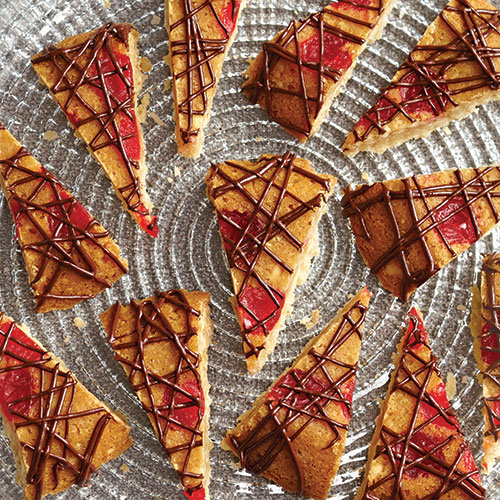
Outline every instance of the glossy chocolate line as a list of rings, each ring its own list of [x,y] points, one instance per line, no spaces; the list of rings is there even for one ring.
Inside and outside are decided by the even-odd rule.
[[[206,114],[208,107],[208,91],[216,86],[216,77],[212,64],[212,60],[225,52],[231,35],[222,20],[214,5],[215,0],[206,0],[197,7],[193,7],[193,0],[181,0],[183,16],[170,26],[170,32],[183,25],[186,40],[170,41],[173,77],[175,81],[186,80],[187,94],[183,100],[177,103],[178,112],[187,118],[187,126],[178,124],[182,140],[186,145],[199,135],[200,129],[194,127],[193,116],[202,116]],[[207,38],[202,31],[198,15],[202,17],[209,16],[221,30],[222,38]],[[234,21],[239,8],[239,0],[230,0],[232,4],[232,16]],[[175,67],[174,60],[179,58],[185,62],[186,68],[178,72]]]
[[[500,273],[500,253],[495,253],[486,257],[483,263],[482,270],[484,274],[486,287],[484,293],[486,297],[482,304],[482,317],[483,325],[488,325],[490,329],[485,333],[481,332],[480,342],[483,338],[493,335],[495,339],[496,346],[500,346],[500,303],[497,291],[496,280]],[[494,407],[499,405],[500,399],[500,359],[490,363],[486,363],[483,359],[484,367],[482,374],[485,382],[488,380],[494,384],[497,394],[488,398],[483,396],[483,404],[488,425],[484,432],[485,437],[492,436],[497,443],[500,439],[500,416]],[[492,353],[496,354],[500,352],[500,348],[491,346],[481,346],[481,352]]]
[[[263,255],[267,255],[287,273],[292,274],[295,270],[268,247],[271,239],[279,235],[291,244],[296,250],[301,251],[304,244],[289,229],[290,224],[309,212],[317,210],[325,201],[325,195],[330,189],[329,179],[299,167],[295,163],[296,156],[288,152],[281,156],[272,156],[263,160],[257,169],[250,169],[236,162],[229,162],[219,165],[212,165],[213,174],[218,176],[225,182],[213,190],[212,196],[215,200],[229,192],[236,191],[253,206],[253,211],[244,228],[240,227],[222,212],[216,213],[220,219],[241,233],[239,241],[232,241],[224,237],[223,242],[229,246],[226,250],[229,266],[240,270],[245,276],[239,290],[235,292],[237,306],[254,320],[255,324],[249,328],[242,326],[243,343],[249,348],[245,354],[247,358],[254,356],[258,357],[264,346],[256,346],[250,336],[260,328],[266,336],[270,333],[266,324],[280,313],[280,304],[285,298],[284,293],[272,286],[262,278],[255,268]],[[274,305],[273,311],[264,319],[257,318],[253,311],[243,303],[242,297],[253,279],[260,285]],[[289,191],[288,186],[292,174],[311,180],[320,186],[320,192],[310,200],[303,200]],[[260,196],[256,198],[247,187],[255,182],[266,183]],[[279,195],[272,209],[266,209],[265,204],[271,190],[278,191]],[[285,198],[290,198],[298,205],[279,216]],[[254,234],[249,230],[255,219],[264,224],[264,228]],[[223,170],[222,166],[228,166],[241,172],[241,177],[235,178]],[[283,181],[278,180],[282,175]]]
[[[397,366],[393,384],[385,399],[389,399],[394,393],[401,391],[415,400],[415,404],[408,429],[399,434],[383,424],[376,442],[377,450],[374,459],[383,455],[387,457],[386,463],[390,464],[391,472],[371,484],[366,485],[360,500],[372,500],[378,497],[377,489],[389,482],[393,485],[391,499],[397,500],[403,497],[403,474],[410,469],[417,469],[434,476],[440,483],[440,488],[427,497],[437,500],[443,497],[451,491],[459,490],[471,500],[485,500],[485,491],[481,484],[478,469],[467,473],[456,469],[468,448],[467,440],[461,430],[451,406],[444,408],[433,398],[428,389],[428,385],[433,375],[441,377],[437,359],[432,352],[428,340],[421,330],[423,326],[421,318],[410,313],[410,327],[402,346],[402,353]],[[444,418],[447,424],[454,427],[454,434],[441,442],[433,445],[429,450],[421,448],[418,444],[411,442],[412,436],[423,431],[439,417]],[[443,460],[437,453],[456,438],[463,440],[452,464]],[[420,411],[423,403],[435,410],[436,414],[430,418]],[[428,362],[420,351],[425,348],[430,355]],[[414,368],[416,362],[421,366],[417,369]]]
[[[264,57],[264,63],[261,72],[255,79],[244,84],[242,89],[254,105],[265,95],[265,107],[271,120],[286,128],[296,131],[306,137],[310,137],[312,129],[312,121],[317,118],[324,103],[325,91],[325,78],[337,83],[346,70],[330,68],[324,64],[323,57],[325,49],[325,35],[329,34],[354,45],[363,45],[367,40],[336,26],[339,19],[347,23],[351,29],[358,26],[373,29],[384,9],[384,0],[378,0],[378,6],[366,6],[352,1],[342,2],[348,4],[361,7],[377,12],[377,19],[371,22],[335,10],[331,7],[326,7],[321,11],[297,22],[293,19],[288,26],[278,37],[276,41],[264,43],[262,52]],[[277,113],[273,112],[272,100],[274,95],[282,95],[300,98],[303,115],[306,125],[302,126],[284,120]],[[297,74],[299,91],[291,90],[282,86],[272,86],[271,79],[277,64],[290,63],[297,68]],[[301,55],[299,37],[302,32],[313,29],[320,35],[318,38],[319,46],[318,50],[319,58],[318,62],[304,61]],[[304,73],[305,69],[317,72],[318,76],[317,88],[310,92],[305,82]]]
[[[138,123],[135,115],[134,82],[129,80],[124,73],[127,69],[133,72],[133,68],[128,66],[121,67],[116,57],[112,44],[112,40],[118,40],[128,48],[131,25],[108,23],[81,43],[68,47],[47,46],[41,54],[31,60],[33,65],[46,62],[50,62],[58,75],[58,81],[50,88],[51,94],[69,93],[61,107],[70,120],[71,106],[83,106],[88,113],[89,117],[80,119],[74,123],[75,130],[89,123],[98,124],[99,130],[89,144],[92,153],[112,145],[119,154],[128,176],[128,180],[118,188],[128,210],[142,216],[150,215],[141,202],[141,184],[136,172],[140,169],[140,163],[129,156],[125,147],[124,140],[137,136],[137,132],[122,134],[119,124],[120,114],[125,115],[132,123]],[[84,96],[84,90],[88,85],[102,93],[106,108],[105,112],[99,112]],[[126,87],[126,97],[123,101],[117,98],[108,88],[104,78],[117,75]],[[100,58],[101,53],[108,55],[113,66],[113,70],[104,72]],[[154,220],[147,228],[153,230],[157,224]],[[94,67],[96,74],[92,74]]]
[[[462,172],[458,169],[453,172],[458,183],[421,187],[418,176],[402,179],[402,189],[390,189],[383,182],[372,185],[362,185],[352,189],[348,187],[342,200],[343,217],[361,222],[362,234],[357,236],[367,240],[371,239],[367,226],[365,214],[373,205],[382,204],[395,234],[395,242],[369,266],[373,274],[377,274],[395,258],[398,262],[403,273],[399,299],[406,301],[413,285],[420,286],[441,269],[436,263],[425,236],[435,229],[451,256],[455,258],[457,254],[442,231],[441,226],[463,210],[467,210],[477,239],[483,235],[474,209],[475,203],[486,202],[496,222],[500,222],[500,215],[493,199],[500,197],[500,179],[486,182],[485,178],[493,173],[500,173],[499,167],[474,168],[474,175],[469,181],[464,181]],[[407,201],[407,208],[413,224],[405,233],[401,231],[393,204],[395,200]],[[412,245],[419,245],[426,258],[426,267],[411,273],[407,253]],[[463,200],[462,205],[452,211],[445,217],[438,220],[435,216],[450,200]],[[417,199],[423,201],[426,211],[425,215],[418,219],[416,203]],[[431,198],[445,198],[432,209],[428,203]],[[358,197],[368,197],[363,201],[358,201]],[[377,189],[382,190],[377,194]]]
[[[345,313],[324,352],[319,352],[313,347],[308,351],[308,355],[314,361],[313,365],[300,375],[292,369],[288,371],[294,378],[296,385],[291,386],[283,383],[279,387],[289,391],[277,400],[266,400],[267,412],[252,431],[241,441],[234,435],[228,435],[232,447],[239,459],[242,467],[257,474],[264,473],[283,450],[288,451],[294,465],[298,481],[297,493],[304,495],[304,472],[300,457],[294,447],[294,440],[313,422],[323,421],[332,436],[328,447],[332,447],[340,439],[342,431],[347,431],[351,413],[351,402],[343,395],[342,385],[356,376],[357,364],[352,365],[336,360],[336,352],[354,335],[362,338],[361,328],[365,320],[367,309],[359,300]],[[348,423],[339,422],[328,414],[327,409],[332,402],[344,405],[349,414]],[[317,391],[307,387],[307,381],[317,376],[328,385],[323,390]],[[334,381],[331,377],[327,369],[333,366],[345,367],[345,372]],[[293,423],[299,423],[298,427],[291,434],[290,429]],[[270,391],[278,387],[277,383]]]
[[[18,238],[24,257],[31,252],[39,254],[43,259],[35,276],[30,283],[32,287],[37,286],[43,278],[47,278],[47,267],[51,261],[58,264],[50,278],[41,290],[34,290],[37,311],[41,308],[45,301],[50,298],[84,300],[94,295],[57,295],[52,292],[61,271],[66,267],[84,278],[109,288],[113,283],[99,275],[97,264],[85,248],[83,243],[99,249],[103,255],[123,272],[128,271],[119,257],[109,250],[101,240],[110,236],[89,213],[88,227],[80,227],[71,221],[71,211],[78,202],[59,182],[51,173],[44,169],[37,171],[23,166],[22,159],[32,157],[22,146],[13,157],[0,161],[1,175],[6,186],[7,200],[12,211],[16,228],[21,215],[26,218],[30,226],[39,236],[38,241],[28,244]],[[53,233],[43,227],[38,220],[41,214],[45,214],[50,219],[58,222]],[[33,189],[28,196],[18,193],[26,184],[33,184]],[[38,199],[49,192],[51,200],[47,202],[39,202]],[[18,204],[18,210],[12,210],[13,202]],[[18,179],[10,183],[10,176],[14,176]],[[67,198],[60,196],[63,191]],[[66,230],[67,236],[63,235]]]
[[[71,372],[63,371],[48,352],[39,347],[30,345],[16,339],[15,334],[16,325],[13,321],[6,330],[0,329],[0,381],[6,372],[23,370],[32,373],[36,381],[33,394],[28,397],[34,404],[35,412],[31,406],[27,413],[13,408],[28,399],[27,397],[10,401],[7,406],[14,419],[13,425],[15,430],[25,427],[29,428],[31,434],[35,433],[37,437],[35,445],[20,441],[21,448],[30,452],[25,457],[29,464],[26,476],[27,484],[36,486],[35,499],[40,500],[46,493],[44,489],[44,480],[48,474],[52,474],[55,485],[59,483],[60,472],[66,472],[74,475],[76,483],[85,485],[96,470],[93,460],[107,425],[113,418],[109,411],[102,407],[92,408],[84,411],[74,412],[73,405],[77,382]],[[76,450],[69,441],[69,422],[94,415],[101,415],[93,427],[83,452]],[[13,344],[19,345],[31,355],[35,354],[38,359],[34,361],[12,352],[10,348]],[[0,325],[5,328],[7,324],[4,313],[0,311]]]
[[[500,46],[494,47],[488,46],[488,38],[493,34],[500,35],[500,12],[496,10],[476,9],[466,0],[457,0],[458,6],[447,5],[439,15],[439,19],[454,36],[451,42],[441,45],[417,45],[399,69],[403,73],[398,80],[390,82],[388,86],[382,89],[375,104],[363,114],[363,119],[367,120],[369,124],[364,132],[360,133],[356,126],[353,131],[356,142],[365,140],[375,128],[380,135],[386,132],[385,126],[392,122],[397,116],[402,115],[412,123],[418,120],[405,109],[419,103],[428,103],[434,115],[438,116],[445,111],[448,102],[455,106],[459,106],[454,96],[483,88],[497,89],[500,84],[500,73],[495,66],[495,60],[500,57]],[[449,78],[445,74],[455,66],[467,62],[477,64],[478,72],[471,75]],[[411,93],[411,98],[400,102],[396,101],[388,95],[395,89],[406,90],[417,89]],[[457,14],[461,15],[466,30],[460,33],[456,27],[456,21],[451,21]]]
[[[130,304],[133,309],[135,329],[120,335],[117,330],[123,308],[119,302],[115,304],[112,316],[111,328],[108,332],[108,340],[114,352],[114,358],[130,370],[127,378],[136,393],[147,394],[148,403],[143,403],[160,442],[169,456],[183,450],[187,452],[179,474],[183,483],[188,478],[199,479],[199,484],[186,489],[191,493],[203,487],[203,475],[190,472],[190,455],[193,449],[203,445],[203,436],[201,428],[204,411],[202,396],[193,395],[182,388],[179,382],[181,375],[191,374],[198,384],[201,393],[201,379],[198,371],[201,359],[199,355],[188,348],[188,343],[192,337],[198,335],[192,322],[200,316],[200,312],[190,306],[187,298],[181,289],[167,292],[157,292],[154,298],[139,302],[133,300]],[[178,361],[175,368],[170,373],[159,375],[150,368],[145,358],[145,347],[154,343],[164,344],[165,352],[176,351],[178,355]],[[194,428],[174,419],[175,409],[194,407],[198,409],[198,417]],[[182,331],[175,330],[162,310],[168,303],[179,308],[178,314],[183,314],[185,323]],[[172,447],[167,447],[167,438],[172,425],[182,428],[190,437],[185,439],[185,444]],[[172,390],[172,400],[168,407],[152,392],[155,386],[165,388],[161,395],[167,390]],[[187,403],[175,402],[180,395],[190,399]],[[135,352],[134,357],[131,361],[128,356],[132,348]],[[140,382],[134,381],[139,374]]]

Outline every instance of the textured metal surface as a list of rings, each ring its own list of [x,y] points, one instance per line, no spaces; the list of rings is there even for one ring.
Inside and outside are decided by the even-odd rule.
[[[342,156],[340,148],[349,130],[443,6],[446,0],[400,0],[391,16],[383,38],[364,52],[349,84],[343,89],[320,132],[302,147],[239,93],[247,59],[291,19],[319,9],[324,2],[305,0],[251,0],[242,17],[240,31],[227,60],[208,129],[203,156],[193,162],[176,156],[171,96],[163,88],[168,72],[163,59],[169,45],[163,27],[163,4],[152,0],[113,1],[107,10],[100,1],[26,0],[0,0],[0,119],[39,160],[53,171],[112,233],[130,262],[130,272],[110,290],[70,311],[35,315],[26,273],[5,201],[0,198],[0,307],[10,315],[30,325],[35,336],[61,356],[89,389],[129,417],[135,444],[122,458],[105,466],[87,489],[73,488],[57,497],[61,499],[109,499],[148,500],[181,498],[177,477],[168,463],[137,400],[107,346],[97,316],[114,301],[149,296],[155,289],[181,288],[210,290],[216,331],[210,353],[212,409],[211,437],[216,444],[211,454],[213,499],[294,498],[266,481],[237,470],[234,457],[216,446],[227,428],[293,360],[309,338],[318,333],[348,297],[367,282],[373,294],[354,398],[354,415],[342,465],[330,495],[336,500],[353,498],[363,467],[375,420],[392,366],[392,355],[411,303],[401,305],[381,288],[365,268],[339,211],[339,188],[320,227],[322,252],[315,260],[307,283],[298,290],[295,310],[273,354],[258,377],[252,377],[246,372],[237,325],[227,299],[232,290],[212,212],[202,180],[211,161],[232,158],[255,158],[262,152],[282,153],[288,148],[312,161],[317,169],[338,176],[340,189],[350,182],[381,179],[453,167],[470,167],[500,162],[500,104],[491,104],[464,121],[450,126],[451,135],[436,131],[428,139],[410,142],[379,157],[361,153],[353,161]],[[160,219],[160,234],[157,242],[140,232],[113,194],[110,183],[69,129],[65,117],[38,82],[28,59],[45,44],[96,27],[108,20],[133,22],[141,34],[141,51],[154,64],[144,88],[151,95],[151,109],[165,121],[161,127],[149,117],[144,127],[150,169],[148,180],[151,196]],[[444,376],[451,372],[457,378],[457,392],[452,401],[477,458],[480,454],[481,439],[480,388],[476,381],[469,328],[470,287],[477,282],[482,252],[498,249],[499,235],[494,233],[468,251],[419,290],[411,301],[422,309]],[[21,489],[14,485],[15,467],[6,440],[0,436],[0,499],[21,500]],[[500,480],[500,466],[484,481],[491,499],[499,498],[494,488]],[[308,331],[300,320],[317,308],[322,313],[318,325]],[[60,137],[51,143],[41,139],[45,130],[56,130]],[[72,322],[78,315],[88,324],[81,330]],[[151,24],[154,15],[161,17],[160,24]],[[120,468],[124,463],[131,469],[127,474]]]

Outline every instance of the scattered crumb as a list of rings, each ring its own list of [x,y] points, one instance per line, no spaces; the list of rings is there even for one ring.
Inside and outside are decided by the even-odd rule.
[[[58,138],[59,136],[57,131],[51,130],[47,130],[43,135],[43,139],[47,141],[52,141]]]
[[[63,340],[65,344],[66,342],[66,344],[70,342],[71,338],[71,336],[67,335],[69,336],[66,336]]]
[[[87,324],[83,319],[79,317],[75,317],[74,321],[73,322],[76,327],[80,329],[85,327]]]
[[[180,172],[181,174],[179,167],[175,166],[174,169],[174,177],[176,177],[180,176]]]
[[[354,294],[353,293],[349,293],[348,296],[348,300],[352,299],[354,296]]]
[[[120,468],[120,470],[126,474],[128,474],[130,471],[130,469],[127,464],[124,463]]]
[[[257,143],[262,141],[263,139],[263,137],[261,136],[259,136],[255,138],[255,142],[257,142]]]
[[[442,129],[445,134],[449,136],[450,134],[451,136],[451,131],[449,127],[447,126]]]
[[[151,19],[151,25],[157,25],[159,24],[161,20],[160,16],[156,15],[153,15]]]
[[[163,92],[168,92],[170,90],[171,86],[171,79],[169,78],[164,81],[164,85]]]
[[[140,66],[142,71],[147,73],[148,72],[151,70],[152,66],[152,64],[148,57],[145,56],[140,58]]]
[[[468,377],[469,376],[465,375],[463,377],[462,375],[461,382],[464,384],[468,382]]]
[[[374,326],[373,329],[375,330],[380,326],[381,322],[382,321],[378,321]]]
[[[140,104],[137,108],[137,114],[139,122],[142,123],[145,121],[147,113],[147,109],[150,103],[150,95],[149,93],[145,93],[141,100]]]
[[[5,268],[3,269],[5,274],[8,274],[10,271],[11,270],[7,267],[3,267]]]
[[[320,312],[318,309],[314,309],[316,310],[313,310],[311,315],[311,319],[314,324],[317,324],[319,320],[320,316]]]
[[[449,399],[453,399],[456,393],[456,379],[453,373],[448,371],[446,381],[446,387],[447,395]]]
[[[103,0],[103,4],[106,9],[111,7],[111,1],[109,0]]]
[[[173,183],[174,181],[175,180],[171,177],[168,177],[167,180],[169,183]]]
[[[304,324],[308,330],[314,327],[318,322],[320,317],[320,313],[319,310],[313,310],[311,314],[311,318],[310,319],[308,316],[304,316],[301,320],[300,322],[303,326]]]
[[[462,305],[457,305],[456,309],[459,311],[464,311],[466,310],[466,306]]]
[[[362,172],[361,174],[361,178],[364,180],[368,180],[368,174],[366,172]]]
[[[153,111],[149,111],[148,113],[149,115],[157,125],[162,126],[165,124],[163,120],[154,112]]]

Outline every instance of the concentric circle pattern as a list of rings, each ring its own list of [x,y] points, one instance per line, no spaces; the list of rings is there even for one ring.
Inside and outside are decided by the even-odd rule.
[[[193,162],[176,155],[171,95],[164,85],[170,74],[163,58],[168,53],[168,42],[163,25],[163,6],[160,0],[112,0],[108,9],[98,0],[78,2],[73,0],[0,0],[0,119],[38,159],[55,173],[112,233],[130,264],[130,272],[111,289],[69,311],[36,315],[24,265],[4,198],[0,199],[0,309],[31,326],[34,334],[48,347],[60,355],[88,388],[130,418],[135,444],[122,458],[105,466],[87,489],[73,488],[57,497],[61,499],[124,500],[149,500],[181,498],[178,481],[121,369],[112,359],[97,316],[118,299],[124,301],[149,296],[156,290],[177,287],[208,290],[212,295],[212,312],[216,330],[209,356],[212,406],[211,438],[216,444],[211,454],[213,499],[243,499],[294,498],[262,479],[237,470],[235,459],[217,446],[226,431],[261,392],[290,364],[309,338],[316,335],[348,298],[367,282],[373,294],[361,357],[354,403],[354,414],[343,462],[331,493],[333,499],[352,499],[360,479],[378,410],[392,367],[392,355],[411,304],[421,307],[444,375],[454,373],[458,389],[452,401],[477,458],[481,455],[480,387],[477,382],[468,326],[471,299],[470,288],[478,282],[481,253],[498,248],[499,236],[495,232],[462,255],[418,291],[409,304],[402,305],[379,287],[362,262],[339,208],[339,188],[320,227],[321,253],[314,261],[308,281],[297,292],[296,306],[274,353],[257,377],[246,373],[238,327],[228,300],[232,290],[211,206],[206,198],[203,177],[211,162],[225,159],[256,158],[263,152],[282,153],[288,149],[312,161],[317,170],[338,176],[340,188],[367,178],[372,181],[452,167],[471,167],[500,162],[500,104],[491,104],[481,109],[479,113],[449,127],[451,133],[435,132],[427,139],[410,142],[382,155],[360,154],[353,161],[343,156],[340,149],[346,135],[363,110],[372,103],[380,87],[388,81],[413,45],[445,4],[447,0],[399,0],[381,40],[365,50],[350,82],[344,87],[319,133],[302,146],[276,125],[267,121],[262,109],[251,105],[239,91],[248,59],[292,19],[317,10],[328,1],[292,0],[251,0],[243,14],[239,33],[226,61],[201,157]],[[98,26],[109,20],[133,22],[141,34],[141,51],[153,64],[143,92],[151,94],[151,108],[165,123],[161,126],[149,117],[144,125],[150,169],[147,180],[160,222],[160,235],[156,241],[143,234],[122,209],[106,177],[68,128],[65,118],[35,76],[28,59],[48,43]],[[6,439],[0,436],[0,499],[21,500],[21,488],[14,487],[15,467]],[[500,479],[499,466],[484,481],[491,499],[498,498],[494,490]],[[320,322],[309,331],[300,321],[315,309],[320,309]],[[46,130],[56,130],[60,137],[50,143],[41,138]],[[87,323],[82,330],[72,324],[77,315]]]

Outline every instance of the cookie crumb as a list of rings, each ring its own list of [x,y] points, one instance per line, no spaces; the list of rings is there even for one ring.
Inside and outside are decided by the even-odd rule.
[[[58,138],[59,138],[58,132],[53,130],[47,130],[43,135],[43,139],[50,142]]]
[[[168,177],[167,180],[169,183],[173,183],[174,181],[175,180],[171,177]]]
[[[67,344],[68,343],[70,342],[71,338],[71,336],[67,335],[69,336],[66,336],[63,340],[63,342]]]
[[[451,136],[451,131],[449,127],[447,126],[442,129],[445,134],[449,136],[450,134]]]
[[[145,56],[140,58],[140,66],[142,71],[147,73],[148,72],[152,69],[152,64],[148,57]]]
[[[169,78],[165,80],[163,86],[163,92],[168,92],[171,88],[171,79]]]
[[[259,143],[260,142],[264,139],[263,138],[262,136],[259,136],[255,138],[255,142]]]
[[[165,125],[164,121],[154,112],[153,111],[149,111],[149,115],[157,125],[161,126]]]
[[[174,177],[176,177],[180,176],[181,172],[179,168],[180,167],[175,166],[174,169]]]
[[[123,473],[128,474],[130,471],[130,469],[127,464],[124,463],[120,468],[120,469]]]
[[[364,180],[368,180],[368,174],[366,172],[362,172],[361,174],[361,178]]]
[[[463,377],[462,375],[461,382],[464,384],[468,382],[469,377],[466,375],[464,375]]]
[[[157,25],[159,24],[161,20],[160,16],[156,15],[153,15],[151,19],[151,25]]]
[[[109,0],[103,0],[104,9],[105,8],[107,9],[111,7],[111,1]]]
[[[463,305],[457,305],[456,309],[459,311],[465,311],[466,309],[467,308]]]
[[[80,329],[84,328],[87,324],[83,319],[79,317],[75,317],[73,322],[76,327]]]
[[[139,105],[137,109],[137,116],[140,123],[142,123],[145,121],[147,113],[147,109],[150,103],[150,95],[149,93],[145,93],[141,100]]]
[[[456,379],[453,373],[448,371],[446,381],[446,389],[447,395],[449,399],[453,399],[456,394]]]

